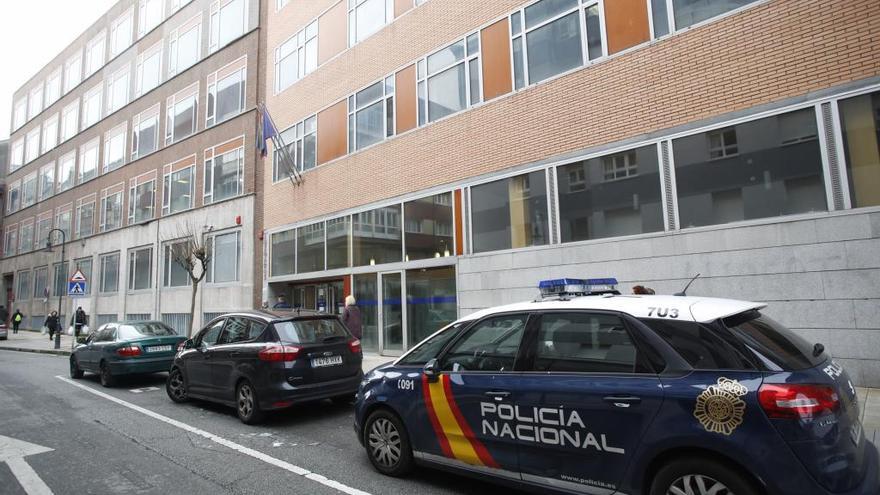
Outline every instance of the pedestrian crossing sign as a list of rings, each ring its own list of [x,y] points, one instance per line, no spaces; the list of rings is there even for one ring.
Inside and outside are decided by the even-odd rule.
[[[74,282],[72,281],[68,283],[68,296],[70,297],[85,296],[87,293],[87,282],[82,281],[80,282]]]

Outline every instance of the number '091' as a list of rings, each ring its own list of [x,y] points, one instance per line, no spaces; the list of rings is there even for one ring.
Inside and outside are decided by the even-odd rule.
[[[397,382],[397,384],[399,389],[404,390],[413,390],[415,389],[415,385],[414,380],[402,379]]]
[[[679,318],[679,310],[676,308],[652,307],[649,307],[648,317],[655,316],[663,318],[667,317],[672,318]]]

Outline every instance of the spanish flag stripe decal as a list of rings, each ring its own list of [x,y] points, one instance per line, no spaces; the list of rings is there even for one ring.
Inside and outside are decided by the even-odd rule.
[[[462,430],[465,436],[470,442],[472,447],[484,465],[490,467],[497,468],[499,467],[483,444],[478,440],[461,412],[453,395],[451,387],[451,381],[447,379],[443,381],[444,389],[450,408]]]
[[[456,418],[450,405],[450,399],[446,394],[445,382],[449,379],[447,375],[441,375],[437,381],[429,384],[430,393],[432,397],[432,403],[439,422],[449,442],[454,458],[469,464],[482,466],[483,464],[470,441],[465,435]]]
[[[428,377],[423,374],[423,394],[425,403],[429,418],[443,453],[447,457],[452,458],[453,456],[452,452],[445,434],[441,427],[434,408],[430,391]]]

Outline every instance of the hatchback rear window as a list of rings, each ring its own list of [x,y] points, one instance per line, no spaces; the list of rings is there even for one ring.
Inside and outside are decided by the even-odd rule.
[[[695,369],[700,370],[720,370],[725,369],[736,370],[753,369],[754,367],[739,351],[719,337],[713,330],[699,323],[676,320],[640,319],[640,320],[667,342],[677,353]]]
[[[172,336],[177,334],[172,329],[159,323],[142,323],[144,324],[126,325],[119,325],[119,335],[120,339],[131,339],[154,336]]]
[[[814,367],[824,362],[826,358],[823,352],[814,353],[814,345],[780,324],[757,311],[750,311],[726,318],[722,322],[747,345],[764,358],[776,365],[782,370],[795,371]]]
[[[338,319],[334,318],[320,318],[318,319],[305,319],[289,321],[276,322],[274,325],[280,339],[285,342],[292,343],[310,344],[337,341],[342,341],[347,339],[351,336]]]

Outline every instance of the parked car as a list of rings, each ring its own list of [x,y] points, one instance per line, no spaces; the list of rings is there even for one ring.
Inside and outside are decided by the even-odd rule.
[[[288,312],[247,312],[227,314],[212,320],[191,339],[181,344],[167,381],[166,390],[172,401],[180,403],[192,398],[203,399],[235,407],[238,416],[243,423],[252,424],[259,422],[267,411],[286,408],[299,403],[329,398],[337,402],[351,402],[363,377],[361,344],[335,315],[295,310]]]
[[[0,324],[0,340],[7,340],[8,336],[8,326],[5,324]]]
[[[85,343],[77,345],[70,357],[70,376],[76,379],[81,378],[85,372],[99,373],[102,386],[111,387],[120,375],[143,374],[168,371],[171,367],[178,345],[187,339],[183,336],[178,335],[174,329],[159,321],[124,321],[104,324],[88,336]]]

